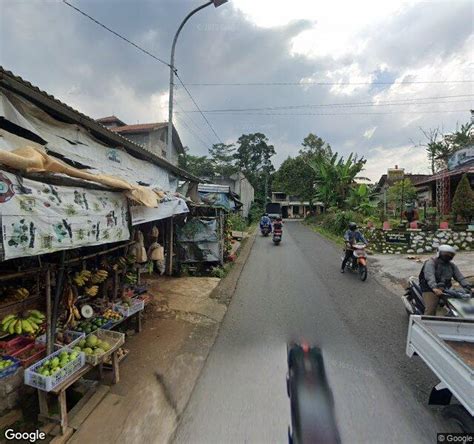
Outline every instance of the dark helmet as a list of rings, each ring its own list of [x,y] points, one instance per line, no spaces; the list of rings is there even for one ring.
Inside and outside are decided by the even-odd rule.
[[[262,215],[268,217],[268,213],[264,213],[264,215]]]
[[[354,222],[350,222],[349,224],[349,228],[351,231],[355,231],[357,228],[357,224]]]

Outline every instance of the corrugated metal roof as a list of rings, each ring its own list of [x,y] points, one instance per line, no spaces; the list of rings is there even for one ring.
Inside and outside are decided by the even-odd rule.
[[[230,193],[230,186],[217,184],[205,184],[202,183],[198,184],[198,192],[217,193]]]
[[[176,166],[151,152],[144,147],[131,141],[117,133],[112,131],[97,121],[66,104],[20,77],[0,66],[0,83],[7,88],[26,97],[33,102],[38,103],[57,113],[61,113],[64,118],[68,118],[72,120],[77,124],[82,125],[103,138],[107,138],[109,144],[115,146],[119,145],[127,149],[132,153],[136,155],[171,171],[177,175],[195,182],[199,182],[199,178]],[[179,135],[176,134],[179,141]]]

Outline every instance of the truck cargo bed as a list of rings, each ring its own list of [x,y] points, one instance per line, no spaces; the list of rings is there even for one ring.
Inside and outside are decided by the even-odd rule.
[[[445,318],[422,316],[410,316],[406,353],[411,358],[415,353],[426,363],[442,382],[466,409],[470,414],[474,416],[474,320],[469,320],[457,318]]]

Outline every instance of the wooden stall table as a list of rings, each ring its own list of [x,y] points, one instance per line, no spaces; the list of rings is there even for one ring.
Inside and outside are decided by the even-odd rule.
[[[66,390],[91,370],[95,367],[87,362],[85,366],[65,380],[52,390],[48,392],[38,389],[39,406],[40,410],[38,417],[39,420],[44,421],[51,421],[59,423],[61,430],[61,434],[65,434],[68,427],[68,412],[66,400]],[[111,353],[112,361],[112,380],[113,384],[118,383],[120,379],[119,368],[118,347]],[[47,401],[48,395],[53,395],[57,397],[59,409],[59,415],[51,415],[49,412],[48,399]],[[103,358],[102,361],[97,365],[99,373],[99,380],[101,380],[103,375]]]

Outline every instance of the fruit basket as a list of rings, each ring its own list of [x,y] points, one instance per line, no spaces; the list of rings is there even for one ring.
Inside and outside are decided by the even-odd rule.
[[[115,324],[121,322],[124,318],[124,317],[120,312],[116,311],[113,310],[109,308],[110,309],[106,309],[102,315],[102,317],[103,317],[113,324]],[[100,327],[103,328],[108,328],[106,327]]]
[[[45,356],[46,352],[46,346],[42,344],[31,344],[23,349],[12,354],[12,356],[19,360],[22,367],[27,368]]]
[[[34,340],[23,336],[18,336],[8,341],[0,342],[0,353],[3,353],[11,355],[15,353],[19,352],[34,342]]]
[[[4,368],[0,368],[0,379],[4,378],[11,375],[16,372],[16,370],[20,367],[20,363],[19,360],[13,357],[8,355],[3,355],[5,356],[0,357],[0,366]],[[7,365],[9,366],[3,367],[3,363],[10,361],[11,363]]]
[[[25,370],[24,379],[25,384],[47,392],[52,390],[65,380],[81,369],[85,364],[85,357],[84,353],[70,350],[69,348],[65,347],[53,353],[34,364]],[[68,361],[62,357],[67,355]],[[50,369],[53,373],[51,376]]]
[[[73,348],[81,339],[85,337],[85,333],[76,331],[66,330],[67,331],[57,333],[55,339],[55,347],[60,348],[66,347]],[[36,344],[42,344],[42,345],[46,344],[46,334],[39,336],[36,340]]]
[[[83,333],[87,335],[95,331],[100,328],[109,328],[113,325],[113,321],[106,319],[102,317],[98,317],[81,322],[76,326],[74,331]]]
[[[114,304],[114,310],[120,312],[123,316],[128,317],[129,317],[138,312],[144,309],[144,301],[135,298],[131,298],[130,301],[130,306],[124,303],[123,302]]]
[[[118,332],[101,329],[98,330],[79,341],[79,342],[73,349],[77,351],[81,350],[85,354],[86,360],[89,364],[95,366],[102,362],[106,357],[111,355],[115,350],[124,344],[125,340],[125,334]]]

